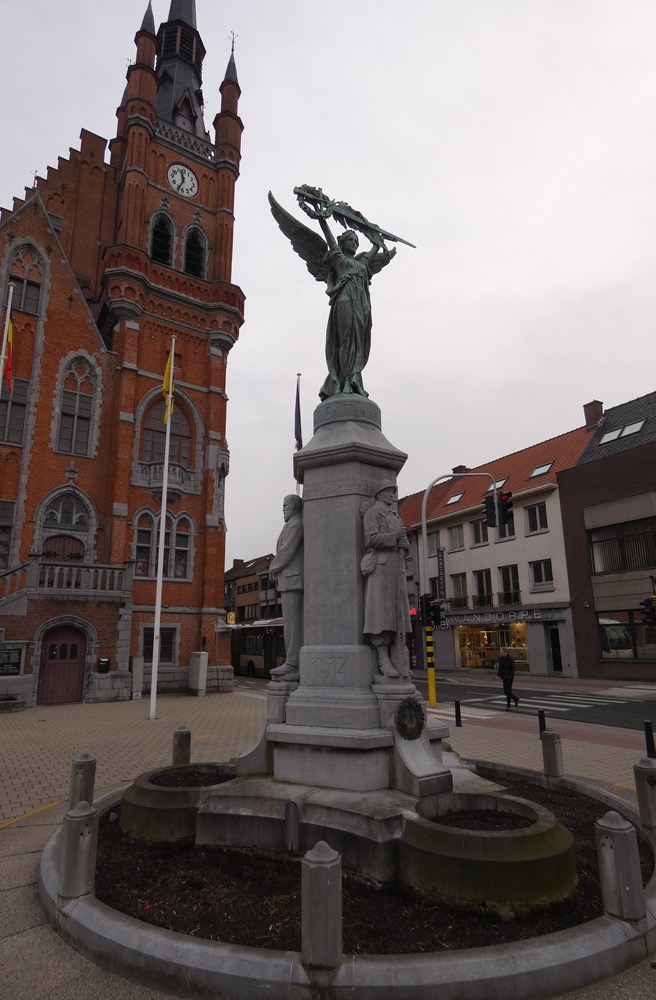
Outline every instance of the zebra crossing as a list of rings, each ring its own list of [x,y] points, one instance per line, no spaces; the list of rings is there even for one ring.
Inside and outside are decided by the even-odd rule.
[[[539,709],[548,712],[566,713],[575,710],[605,706],[614,706],[627,703],[631,699],[626,697],[621,698],[603,693],[547,693],[525,694],[518,688],[520,703],[518,707],[513,706],[512,711],[516,713],[535,714]],[[501,692],[499,695],[461,700],[460,709],[462,720],[474,720],[494,717],[498,712],[506,710],[506,698]],[[430,716],[445,722],[453,721],[455,708],[453,703],[448,703],[429,710]]]

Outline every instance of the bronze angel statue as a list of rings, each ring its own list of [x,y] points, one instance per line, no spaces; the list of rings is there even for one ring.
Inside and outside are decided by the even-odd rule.
[[[321,226],[323,237],[302,223],[280,206],[270,192],[269,199],[272,213],[281,230],[289,239],[295,252],[305,261],[309,271],[316,280],[325,282],[330,302],[330,310],[326,336],[326,358],[328,374],[319,394],[322,401],[337,393],[368,395],[363,386],[362,372],[369,358],[372,325],[369,286],[371,277],[387,265],[396,253],[396,249],[388,250],[384,241],[408,242],[383,230],[344,202],[332,201],[318,188],[302,186],[294,189],[301,208]],[[347,229],[336,240],[326,220],[331,216]],[[371,250],[357,254],[359,241],[356,228],[372,243]]]

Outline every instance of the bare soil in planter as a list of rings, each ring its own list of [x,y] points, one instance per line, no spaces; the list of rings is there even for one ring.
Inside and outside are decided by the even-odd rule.
[[[115,909],[155,925],[198,937],[255,947],[299,951],[301,947],[301,858],[249,849],[154,847],[136,843],[121,833],[115,814],[107,814],[101,819],[95,895]],[[527,916],[515,917],[492,910],[482,914],[458,910],[434,899],[417,897],[395,886],[381,887],[345,869],[343,875],[344,954],[400,954],[469,948],[506,943],[565,929],[595,918],[603,913],[597,863],[594,824],[608,809],[595,801],[566,790],[549,790],[519,778],[502,782],[508,794],[538,802],[552,811],[573,834],[579,883],[576,897]],[[650,849],[641,845],[641,863],[644,883],[651,877],[653,858]]]

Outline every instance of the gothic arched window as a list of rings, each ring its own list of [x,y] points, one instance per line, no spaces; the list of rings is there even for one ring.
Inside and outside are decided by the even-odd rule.
[[[151,257],[153,261],[169,266],[172,262],[173,232],[173,226],[169,219],[164,215],[160,214],[155,221],[152,229],[151,246]]]
[[[38,315],[40,302],[41,287],[43,280],[43,269],[39,253],[32,246],[26,245],[17,249],[10,266],[10,275],[9,280],[14,286],[12,309]]]
[[[91,365],[83,358],[78,357],[73,359],[66,370],[64,376],[57,443],[57,450],[64,452],[85,456],[89,454],[89,442],[96,390],[96,374]]]
[[[164,458],[166,427],[164,420],[165,405],[163,399],[150,408],[144,421],[143,430],[141,438],[141,461],[151,463],[163,462]],[[188,419],[179,403],[175,407],[171,418],[169,462],[187,469],[191,467],[190,462],[192,435]]]
[[[173,516],[167,514],[164,541],[163,575],[164,579],[188,580],[190,576],[190,567],[192,524],[186,515]],[[138,517],[136,528],[135,577],[156,577],[158,561],[160,520],[158,516],[149,511],[145,511]]]
[[[184,272],[200,278],[204,277],[205,263],[205,240],[201,232],[197,228],[192,228],[188,233],[185,241],[184,256]]]

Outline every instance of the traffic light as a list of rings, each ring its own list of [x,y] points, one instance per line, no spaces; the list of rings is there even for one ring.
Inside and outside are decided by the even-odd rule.
[[[488,528],[492,528],[496,526],[497,520],[496,516],[495,501],[494,495],[490,495],[485,498],[483,505],[484,520]]]
[[[432,625],[432,594],[424,594],[420,596],[420,617],[421,623],[424,627]]]
[[[640,602],[642,618],[642,623],[648,627],[652,628],[656,627],[656,595],[644,599]]]
[[[499,494],[498,501],[498,523],[501,525],[505,525],[512,519],[513,513],[512,492],[508,491],[504,491]]]
[[[443,605],[439,604],[435,598],[432,602],[432,619],[434,628],[439,628],[440,626],[444,609]]]

